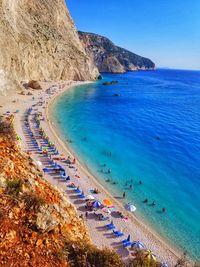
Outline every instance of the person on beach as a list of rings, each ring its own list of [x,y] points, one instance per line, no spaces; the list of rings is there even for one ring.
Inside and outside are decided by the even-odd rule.
[[[98,188],[94,188],[93,193],[97,194],[100,193],[99,189]]]
[[[123,198],[127,197],[126,196],[126,193],[124,191],[123,193]]]

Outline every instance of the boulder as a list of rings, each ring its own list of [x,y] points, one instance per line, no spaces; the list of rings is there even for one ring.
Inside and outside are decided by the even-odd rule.
[[[38,81],[32,80],[31,79],[28,83],[28,87],[33,88],[31,89],[41,90],[42,88]]]

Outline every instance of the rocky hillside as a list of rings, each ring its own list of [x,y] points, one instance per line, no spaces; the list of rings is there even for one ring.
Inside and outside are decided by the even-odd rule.
[[[62,193],[56,190],[52,187],[43,179],[42,174],[37,168],[30,156],[21,152],[12,129],[6,129],[4,122],[0,123],[0,266],[68,266],[66,262],[58,257],[64,247],[65,241],[78,241],[83,240],[87,243],[90,242],[87,230],[83,222],[78,216],[73,206]]]
[[[125,49],[119,47],[112,43],[108,38],[95,34],[91,33],[79,32],[79,36],[86,49],[87,54],[93,59],[97,66],[100,72],[104,72],[121,73],[128,71],[143,70],[151,70],[155,68],[155,65],[150,59],[142,57],[131,52]]]
[[[78,36],[76,29],[63,0],[50,0],[46,1],[36,0],[0,0],[0,90],[10,89],[16,81],[27,80],[59,80],[61,79],[66,80],[70,79],[75,80],[94,80],[98,75],[98,71],[91,59],[87,56]]]
[[[71,266],[82,267],[89,266],[100,267],[104,266],[111,267],[113,266],[120,267],[124,266],[120,257],[114,252],[107,249],[101,250],[92,245],[85,225],[83,219],[79,218],[74,207],[68,200],[63,193],[54,188],[46,181],[29,154],[25,153],[21,151],[15,134],[11,125],[12,117],[2,118],[0,115],[0,267],[17,266],[34,266],[43,267],[60,266]]]

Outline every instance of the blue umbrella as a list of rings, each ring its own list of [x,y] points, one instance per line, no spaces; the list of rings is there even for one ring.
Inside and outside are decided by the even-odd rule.
[[[138,241],[134,241],[131,246],[132,248],[139,249],[144,249],[145,247],[142,243]]]
[[[93,204],[93,207],[96,208],[100,208],[101,207],[101,203],[99,201],[95,201]]]
[[[168,264],[164,263],[161,263],[161,267],[169,267]]]
[[[43,168],[43,170],[45,173],[49,173],[51,171],[47,168]]]

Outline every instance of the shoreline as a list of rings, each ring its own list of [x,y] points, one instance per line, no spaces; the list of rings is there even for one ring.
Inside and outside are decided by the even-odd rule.
[[[176,259],[176,260],[182,256],[181,251],[178,251],[178,249],[173,247],[173,245],[167,243],[169,242],[165,240],[165,239],[157,234],[155,230],[145,223],[138,217],[137,216],[126,211],[123,205],[119,200],[115,199],[113,195],[101,184],[95,176],[89,169],[79,158],[77,158],[75,153],[68,143],[64,141],[63,141],[61,137],[59,136],[61,135],[58,129],[55,129],[56,125],[54,123],[51,119],[51,114],[53,107],[53,106],[58,99],[68,90],[71,89],[75,90],[76,85],[72,86],[66,90],[57,93],[48,101],[46,106],[45,109],[45,116],[47,123],[48,126],[50,130],[53,134],[53,141],[57,140],[59,144],[67,154],[73,157],[76,157],[77,162],[78,166],[84,173],[86,175],[94,182],[97,188],[101,188],[109,197],[115,204],[115,207],[119,206],[121,210],[128,214],[129,218],[134,224],[134,226],[138,227],[145,232],[146,232],[152,236],[152,239],[155,239],[155,243],[159,242],[161,246],[165,247]],[[154,251],[156,254],[156,249]],[[95,244],[94,240],[93,241]]]
[[[124,233],[125,235],[123,239],[130,233],[134,240],[140,240],[150,249],[154,251],[159,256],[158,259],[168,263],[170,266],[174,266],[178,259],[183,254],[167,242],[164,238],[159,236],[151,227],[141,221],[142,220],[126,211],[122,203],[114,198],[110,193],[97,179],[79,159],[76,165],[82,179],[73,178],[76,184],[81,184],[81,188],[85,189],[99,187],[104,199],[109,197],[115,205],[116,209],[123,212],[123,214],[128,214],[129,219],[125,228]],[[59,131],[51,120],[51,109],[53,105],[63,93],[70,89],[74,90],[77,85],[87,84],[91,82],[83,82],[63,81],[61,82],[43,83],[43,90],[38,92],[34,91],[35,101],[38,102],[41,97],[43,97],[44,103],[44,107],[41,107],[43,116],[45,120],[42,125],[46,133],[55,144],[60,153],[76,156],[74,152],[67,143],[62,140]],[[108,237],[100,234],[97,229],[102,222],[95,222],[88,220],[86,223],[93,243],[99,247],[106,246],[118,251],[113,242],[117,239]],[[25,110],[35,103],[30,100],[30,97],[26,97],[29,101],[23,101],[25,96],[18,95],[19,99],[18,100],[20,108],[20,113],[16,115],[15,127],[16,131],[22,138],[22,147],[26,152],[27,146],[23,133],[23,118]],[[49,177],[45,177],[46,180],[61,190],[66,191],[66,185],[55,183],[54,179]],[[125,222],[120,219],[115,219],[117,228],[124,227]],[[51,95],[46,94],[46,89],[55,86],[55,92]],[[74,198],[71,199],[67,193],[67,196],[72,204],[76,207],[78,213],[80,214],[79,206],[75,204]],[[126,251],[119,250],[120,253],[125,260],[128,256]],[[13,104],[3,107],[4,111],[13,109]],[[9,96],[10,99],[16,99],[16,95],[14,96]],[[3,98],[0,99],[3,104]],[[73,171],[70,176],[74,175]],[[36,155],[32,155],[34,159]],[[191,264],[186,266],[192,266]],[[22,113],[21,110],[21,105],[22,107]],[[63,88],[59,87],[63,86]]]

